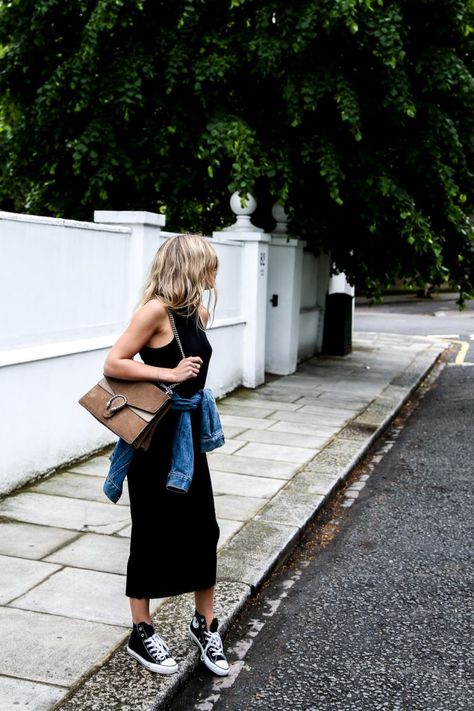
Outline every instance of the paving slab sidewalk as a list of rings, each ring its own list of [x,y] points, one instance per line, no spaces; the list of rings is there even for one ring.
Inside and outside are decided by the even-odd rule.
[[[36,711],[58,708],[65,710],[136,711],[157,708],[198,662],[197,653],[185,634],[193,606],[191,594],[155,602],[154,619],[165,639],[174,639],[173,653],[180,665],[180,673],[167,678],[150,674],[125,655],[123,644],[129,633],[129,608],[124,592],[130,530],[128,499],[115,506],[102,496],[102,481],[109,462],[103,454],[40,481],[0,500],[0,708],[4,711],[25,708]],[[345,357],[315,357],[302,364],[294,375],[274,379],[254,391],[240,389],[218,403],[227,439],[225,447],[209,456],[217,513],[221,531],[218,558],[217,612],[224,631],[248,598],[289,551],[322,504],[356,464],[439,357],[447,344],[434,339],[366,333],[356,335],[353,352]]]

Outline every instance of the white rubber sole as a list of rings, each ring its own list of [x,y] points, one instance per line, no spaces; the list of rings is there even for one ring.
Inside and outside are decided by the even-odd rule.
[[[227,676],[229,673],[229,669],[225,670],[213,663],[208,657],[204,655],[204,651],[202,645],[192,632],[188,627],[189,635],[192,640],[199,648],[201,652],[201,659],[207,668],[214,673],[219,676]]]
[[[160,674],[165,675],[169,675],[178,672],[178,664],[176,663],[173,665],[163,665],[155,664],[144,659],[133,650],[127,646],[126,650],[128,654],[132,657],[137,661],[149,671]]]

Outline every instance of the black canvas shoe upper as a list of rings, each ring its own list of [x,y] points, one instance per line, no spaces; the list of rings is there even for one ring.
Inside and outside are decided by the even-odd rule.
[[[222,641],[218,629],[218,620],[214,618],[208,630],[205,617],[196,611],[190,625],[190,633],[195,642],[199,645],[202,653],[201,658],[205,665],[214,672],[220,675],[224,675],[228,673],[229,667],[223,649]]]
[[[168,647],[155,631],[152,625],[142,622],[143,623],[134,624],[132,633],[128,643],[128,647],[137,654],[147,661],[156,664],[161,664],[171,657]]]

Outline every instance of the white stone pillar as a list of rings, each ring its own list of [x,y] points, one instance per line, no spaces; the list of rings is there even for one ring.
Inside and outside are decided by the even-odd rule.
[[[303,258],[304,243],[297,239],[287,237],[287,217],[281,205],[274,204],[272,214],[277,223],[269,247],[268,285],[266,335],[266,356],[265,363],[266,371],[273,374],[286,375],[296,371],[298,356]]]
[[[155,253],[164,239],[160,229],[165,225],[166,219],[165,215],[144,211],[120,211],[98,210],[94,212],[94,222],[104,224],[112,224],[130,227],[132,230],[129,257],[129,275],[127,309],[129,317],[136,307],[141,295],[145,280]]]
[[[234,193],[230,201],[231,207],[236,217],[235,223],[230,227],[214,233],[243,243],[242,279],[242,314],[245,320],[244,340],[242,346],[242,378],[244,387],[254,388],[263,383],[265,374],[265,344],[266,322],[267,281],[268,269],[268,245],[271,237],[261,229],[252,224],[251,216],[256,207],[256,201],[251,195],[247,195],[246,205],[242,206],[238,193]]]

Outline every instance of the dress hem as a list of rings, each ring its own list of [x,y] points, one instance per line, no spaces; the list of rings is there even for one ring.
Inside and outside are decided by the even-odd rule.
[[[159,599],[172,597],[213,587],[217,584],[215,577],[213,580],[205,583],[190,587],[181,588],[177,591],[160,592],[153,594],[138,594],[132,593],[127,589],[125,593],[126,597],[137,599]]]

